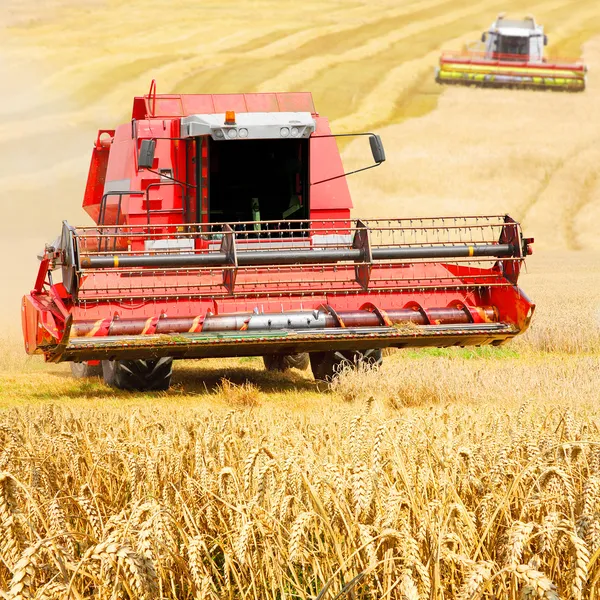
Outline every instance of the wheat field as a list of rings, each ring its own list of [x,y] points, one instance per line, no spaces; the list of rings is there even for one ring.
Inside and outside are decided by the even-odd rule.
[[[3,256],[0,317],[0,597],[9,599],[354,600],[584,599],[600,597],[600,235],[600,76],[600,4],[595,0],[566,1],[334,0],[225,2],[81,0],[3,0],[0,17],[0,158],[0,249]],[[161,92],[313,91],[319,112],[330,117],[335,132],[377,130],[389,155],[386,165],[349,179],[357,217],[511,213],[537,241],[520,284],[538,305],[528,333],[501,348],[398,351],[386,356],[382,370],[347,371],[324,393],[306,372],[269,373],[258,358],[179,362],[167,393],[132,394],[108,389],[99,379],[73,380],[67,365],[48,365],[24,355],[18,333],[19,298],[34,282],[37,252],[57,234],[62,219],[82,225],[81,197],[96,129],[127,120],[133,95],[145,93],[154,77]],[[440,49],[457,49],[477,38],[501,9],[518,16],[530,12],[547,27],[551,56],[584,57],[590,66],[588,91],[580,95],[440,88],[432,80]],[[369,160],[359,142],[341,146],[348,170]]]
[[[20,407],[8,412],[1,430],[5,440],[0,478],[0,515],[3,531],[1,576],[9,598],[332,598],[346,594],[356,598],[596,598],[600,549],[600,461],[597,420],[582,405],[575,413],[557,402],[546,402],[543,408],[529,401],[506,407],[453,403],[423,412],[406,411],[372,398],[362,406],[335,412],[315,406],[299,418],[283,408],[253,411],[250,391],[226,389],[224,393],[242,404],[224,413],[199,407],[73,408],[49,404],[42,410]]]

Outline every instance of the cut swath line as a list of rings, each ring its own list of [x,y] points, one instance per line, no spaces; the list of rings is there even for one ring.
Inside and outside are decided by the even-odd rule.
[[[579,197],[570,211],[568,210],[564,220],[564,226],[565,236],[570,249],[576,250],[580,250],[584,249],[584,245],[579,241],[579,234],[576,223],[580,215],[588,205],[598,198],[600,190],[597,188],[600,181],[600,175],[597,170],[596,166],[593,169],[583,180],[583,188]],[[596,147],[595,165],[599,164],[600,160],[600,153]]]
[[[332,124],[334,131],[341,133],[350,132],[358,127],[369,128],[382,123],[390,123],[393,119],[395,108],[406,96],[414,92],[424,72],[431,71],[439,60],[439,49],[435,49],[424,56],[401,64],[390,72],[380,84],[376,86],[361,103],[358,109],[351,114],[336,120]],[[459,49],[466,43],[472,40],[479,32],[473,30],[445,43],[444,47],[448,49]],[[539,9],[543,6],[546,11],[566,6],[564,1],[549,3],[542,3],[532,8]],[[584,13],[571,21],[579,23],[590,14]],[[595,7],[587,13],[598,13]]]
[[[286,69],[274,78],[265,82],[259,87],[259,91],[286,90],[306,84],[320,73],[333,66],[339,64],[361,61],[373,57],[393,44],[407,38],[426,34],[430,29],[453,22],[474,14],[478,14],[483,10],[490,8],[489,1],[483,1],[459,10],[455,10],[424,20],[416,22],[374,39],[365,44],[351,49],[340,54],[331,54],[311,57]],[[566,2],[562,1],[544,4],[547,10],[559,6],[564,6]]]
[[[430,0],[424,2],[416,1],[399,9],[378,11],[372,6],[362,7],[352,14],[344,13],[344,20],[337,23],[315,28],[300,32],[289,37],[248,53],[245,58],[262,59],[267,59],[286,54],[304,45],[310,44],[318,48],[323,46],[326,37],[338,34],[346,34],[348,39],[352,39],[352,32],[359,30],[364,33],[371,26],[384,21],[388,22],[399,17],[411,15],[416,12],[421,12],[432,8],[441,7],[451,2],[451,0]]]

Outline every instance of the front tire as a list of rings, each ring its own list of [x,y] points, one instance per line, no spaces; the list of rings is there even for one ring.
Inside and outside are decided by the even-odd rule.
[[[271,371],[285,371],[291,368],[295,368],[301,370],[305,370],[309,367],[310,361],[308,353],[298,353],[285,355],[281,354],[272,354],[263,356],[263,360],[266,370]]]
[[[147,360],[141,359],[117,361],[102,361],[102,370],[105,383],[109,386],[117,389],[131,391],[164,391],[169,389],[172,373],[172,367],[173,359],[168,356],[153,360]]]
[[[91,365],[87,362],[83,362],[77,363],[72,361],[70,364],[72,376],[76,379],[80,379],[96,377],[102,377],[102,367],[100,364],[96,365]]]
[[[315,380],[330,382],[334,380],[345,367],[358,368],[359,365],[364,364],[377,368],[383,363],[382,351],[379,347],[374,349],[325,352],[320,352],[310,353],[310,361],[311,367]]]

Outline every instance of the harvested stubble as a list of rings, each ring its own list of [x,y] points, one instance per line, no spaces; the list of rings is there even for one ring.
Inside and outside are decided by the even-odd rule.
[[[332,385],[334,394],[347,402],[364,401],[372,397],[385,401],[393,408],[449,403],[513,402],[518,398],[528,398],[541,401],[562,401],[566,407],[574,401],[598,398],[600,386],[600,362],[598,355],[580,356],[570,360],[568,356],[526,352],[520,353],[509,347],[505,348],[457,349],[443,349],[431,351],[400,351],[389,357],[381,370],[362,365],[356,370],[346,369]]]
[[[170,598],[180,600],[196,598],[331,598],[351,586],[354,598],[572,598],[595,597],[600,568],[597,561],[600,542],[600,430],[591,412],[572,413],[550,403],[501,409],[497,404],[393,410],[377,399],[364,405],[294,413],[276,408],[228,411],[214,407],[191,410],[146,408],[129,411],[79,409],[50,405],[9,410],[3,417],[0,486],[1,589],[5,598]]]

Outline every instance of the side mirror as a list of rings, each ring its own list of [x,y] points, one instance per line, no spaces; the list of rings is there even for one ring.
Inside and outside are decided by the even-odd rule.
[[[385,152],[382,141],[379,135],[374,134],[369,136],[369,140],[373,159],[376,164],[380,164],[386,160]]]
[[[546,35],[544,35],[544,46],[547,46],[548,44],[548,36]]]
[[[483,32],[481,36],[481,42],[484,43],[487,41],[487,33],[485,32]]]
[[[156,141],[155,139],[142,139],[141,144],[138,156],[138,168],[152,168],[153,163],[155,155]]]
[[[383,144],[379,135],[367,132],[362,133],[348,134],[331,134],[312,136],[311,139],[314,140],[321,138],[353,137],[356,136],[369,136],[369,141],[373,159],[375,164],[364,167],[345,173],[314,182],[309,183],[312,186],[338,179],[356,173],[373,168],[377,167],[386,160]]]

